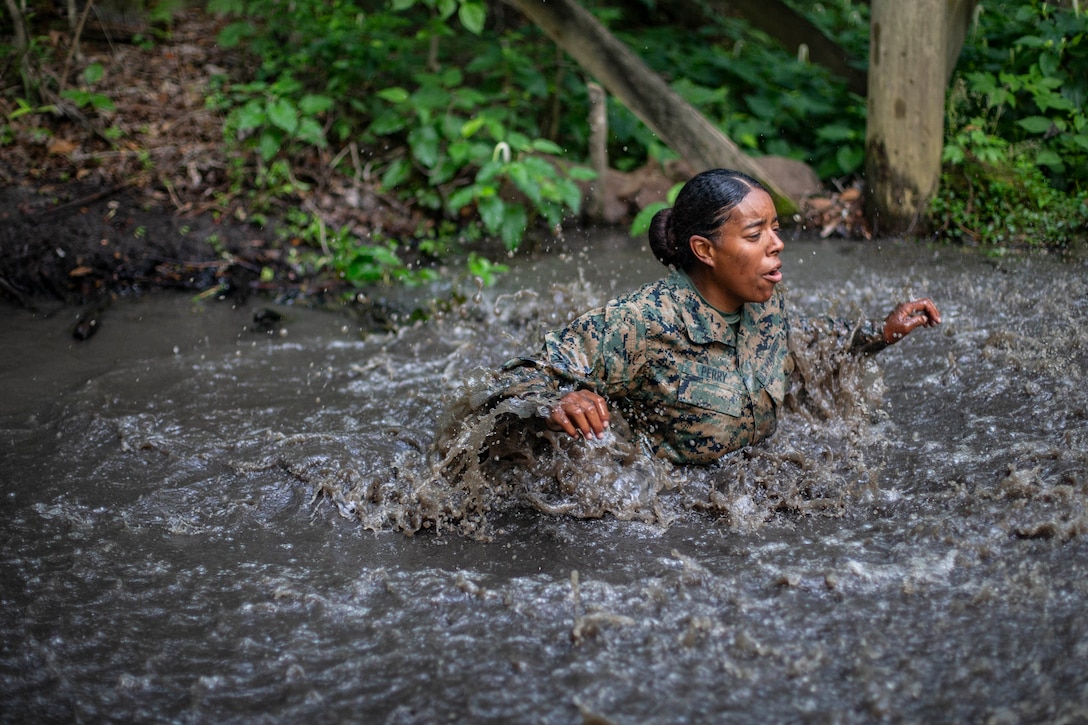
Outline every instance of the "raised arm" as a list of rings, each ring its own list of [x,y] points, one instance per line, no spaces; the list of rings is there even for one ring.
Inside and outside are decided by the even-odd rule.
[[[855,351],[865,354],[874,354],[888,346],[897,342],[919,327],[930,327],[940,324],[941,316],[935,304],[927,297],[899,304],[885,319],[882,325],[871,323],[860,328],[853,338],[852,347]]]

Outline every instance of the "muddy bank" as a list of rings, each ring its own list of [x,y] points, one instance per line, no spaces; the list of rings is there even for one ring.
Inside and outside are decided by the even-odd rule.
[[[218,222],[211,214],[181,215],[150,202],[134,189],[115,186],[97,187],[82,184],[41,189],[15,188],[0,193],[0,290],[8,301],[26,308],[56,300],[68,304],[86,304],[105,295],[141,294],[157,289],[202,290],[221,287],[225,293],[244,298],[260,287],[261,270],[269,267],[288,280],[298,279],[294,271],[284,265],[276,228]]]

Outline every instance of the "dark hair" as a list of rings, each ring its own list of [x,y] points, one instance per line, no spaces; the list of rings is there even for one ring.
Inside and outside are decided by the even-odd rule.
[[[697,235],[712,238],[729,217],[734,208],[744,200],[753,189],[766,190],[757,180],[740,172],[726,169],[714,169],[700,173],[689,180],[680,191],[672,208],[660,210],[653,218],[648,231],[651,250],[662,264],[687,270],[697,262],[690,245],[690,237]]]

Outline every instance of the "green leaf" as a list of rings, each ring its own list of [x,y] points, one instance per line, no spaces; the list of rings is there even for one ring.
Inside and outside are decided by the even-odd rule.
[[[334,101],[329,96],[309,94],[302,97],[299,103],[299,109],[303,115],[312,116],[329,110],[334,106]]]
[[[411,164],[407,159],[401,158],[392,162],[383,174],[381,181],[383,188],[390,190],[395,189],[408,178],[411,171]]]
[[[1052,123],[1049,118],[1041,116],[1031,116],[1018,120],[1017,124],[1031,133],[1046,133],[1050,128]]]
[[[1035,158],[1035,164],[1042,166],[1047,166],[1056,169],[1064,169],[1064,164],[1060,156],[1055,151],[1043,149],[1039,151]]]
[[[531,142],[531,148],[536,151],[542,153],[554,155],[563,155],[563,150],[559,145],[548,139],[536,139]]]
[[[1034,48],[1045,47],[1046,43],[1045,39],[1035,36],[1027,35],[1029,36],[1024,36],[1018,39],[1015,44]]]
[[[378,264],[389,267],[393,267],[402,266],[403,263],[393,250],[387,247],[377,246],[364,247]]]
[[[966,158],[964,150],[961,146],[954,144],[946,144],[942,153],[942,162],[954,165],[961,164]]]
[[[252,24],[247,21],[239,21],[226,26],[217,34],[216,43],[223,48],[234,48],[241,44],[248,38],[254,35],[255,30]]]
[[[283,98],[277,98],[268,100],[266,107],[266,111],[269,121],[275,126],[290,134],[294,133],[298,126],[298,114],[294,105],[290,100]]]
[[[650,226],[652,220],[658,211],[668,208],[670,204],[663,202],[655,202],[646,206],[637,213],[632,222],[630,233],[633,236],[638,236],[647,232]]]
[[[426,168],[432,168],[438,163],[440,151],[438,134],[434,126],[424,126],[413,129],[409,134],[408,141],[414,157]]]
[[[590,168],[583,166],[572,166],[567,171],[567,175],[572,179],[576,181],[591,181],[598,178],[597,172]]]
[[[528,170],[524,164],[516,163],[518,164],[511,164],[508,170],[508,175],[518,189],[525,193],[534,204],[540,206],[542,199],[542,189],[538,179],[530,175]]]
[[[85,91],[77,89],[67,89],[61,92],[61,97],[71,101],[76,104],[77,107],[82,107],[88,105],[90,102],[91,95]]]
[[[407,119],[403,115],[391,110],[382,113],[377,116],[368,128],[369,133],[379,136],[385,136],[400,132],[407,126]]]
[[[259,140],[259,151],[262,158],[266,163],[276,156],[282,144],[282,136],[273,129],[267,129],[261,136]]]
[[[303,141],[319,148],[325,148],[327,144],[322,125],[312,118],[303,118],[301,121],[297,130],[296,136]]]
[[[476,117],[467,121],[462,125],[460,133],[463,138],[468,138],[475,134],[485,123],[484,119],[480,117]]]
[[[104,73],[104,68],[101,63],[95,62],[86,67],[83,73],[84,82],[90,85],[97,83],[102,77]]]
[[[504,217],[505,205],[503,201],[496,196],[491,196],[478,199],[477,206],[481,219],[487,231],[493,234],[498,233]]]
[[[432,0],[432,2],[436,3],[436,8],[441,19],[445,20],[451,16],[457,9],[457,0]]]
[[[835,156],[836,160],[843,174],[848,174],[852,173],[860,167],[864,158],[864,153],[863,149],[857,146],[849,145],[843,145],[838,150]]]
[[[398,104],[406,102],[409,98],[409,94],[407,90],[401,87],[390,87],[378,91],[376,95],[383,100],[393,103]]]
[[[852,127],[838,124],[831,124],[819,128],[816,132],[816,137],[822,140],[830,142],[836,142],[856,139],[858,135],[857,130]]]
[[[425,86],[418,89],[410,95],[410,100],[413,106],[419,111],[423,111],[439,109],[444,109],[450,104],[450,96],[449,92],[441,88],[433,86]]]
[[[473,2],[462,2],[458,14],[459,19],[461,23],[467,30],[475,35],[479,35],[483,31],[486,18],[486,9],[483,3]]]
[[[474,187],[462,187],[449,196],[447,202],[447,208],[453,215],[458,215],[462,209],[466,207],[473,202],[475,191]]]
[[[212,13],[221,15],[232,14],[240,14],[244,12],[245,8],[245,4],[244,0],[208,0],[207,10]]]
[[[1054,77],[1059,69],[1060,63],[1060,58],[1058,54],[1048,52],[1044,52],[1040,54],[1038,61],[1039,68],[1046,77]]]
[[[260,101],[253,99],[234,112],[238,131],[245,131],[260,127],[266,124],[267,120],[267,116],[264,106]]]
[[[446,88],[452,89],[460,87],[463,83],[463,74],[460,68],[454,66],[447,68],[441,73],[440,78],[441,84]]]
[[[504,210],[500,235],[504,243],[505,248],[512,251],[518,247],[527,226],[527,216],[526,211],[522,205],[507,205]]]
[[[567,179],[560,179],[557,183],[558,190],[562,203],[574,213],[578,213],[580,209],[582,201],[582,193],[580,187],[573,182]]]
[[[476,176],[476,184],[483,184],[492,181],[502,172],[504,165],[500,160],[493,159],[484,163],[480,168]]]
[[[111,99],[103,94],[99,93],[92,93],[89,98],[91,106],[97,111],[113,111],[115,106]]]

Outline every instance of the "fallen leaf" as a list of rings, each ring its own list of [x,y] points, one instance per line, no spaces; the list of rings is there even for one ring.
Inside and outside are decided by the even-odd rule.
[[[61,155],[67,155],[78,149],[78,145],[65,139],[55,138],[49,145],[47,150],[50,154]]]

